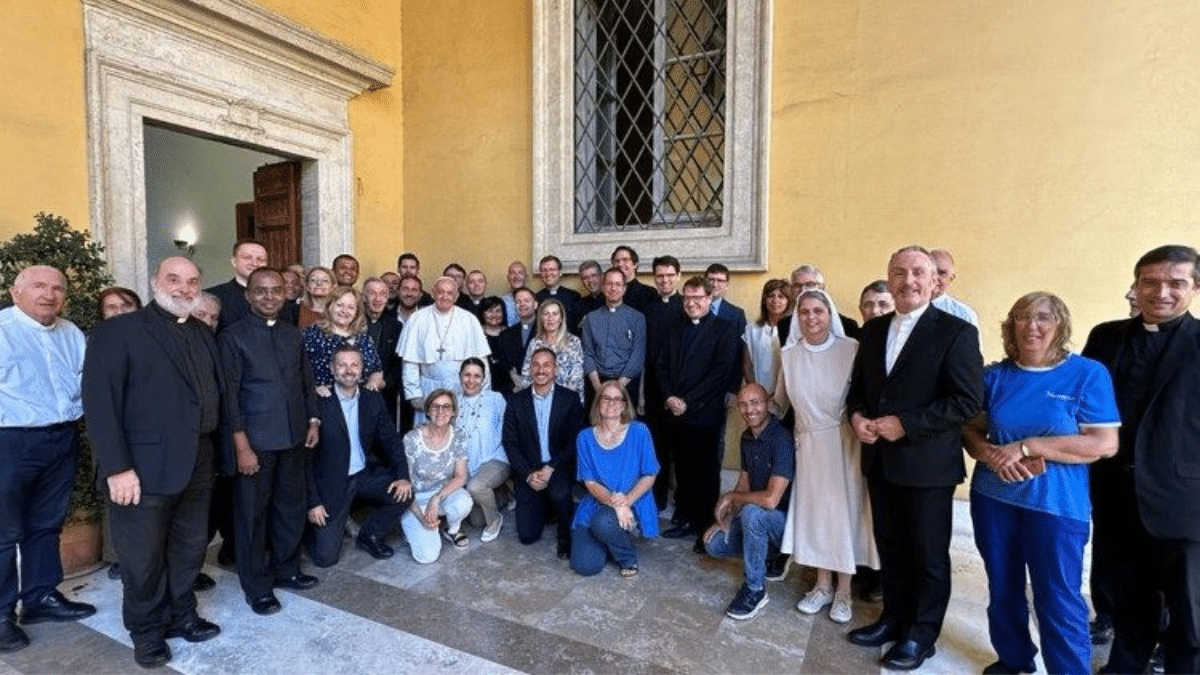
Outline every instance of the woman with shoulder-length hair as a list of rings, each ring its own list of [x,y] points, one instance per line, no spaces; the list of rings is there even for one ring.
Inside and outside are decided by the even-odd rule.
[[[142,302],[137,293],[130,289],[118,286],[113,286],[104,289],[98,293],[97,300],[100,318],[102,320],[123,314],[135,311],[142,308]]]
[[[741,337],[746,347],[743,353],[743,374],[747,383],[758,383],[766,389],[769,396],[773,394],[780,366],[780,354],[782,346],[777,326],[781,320],[788,316],[791,305],[790,286],[786,279],[770,279],[763,285],[760,301],[760,313],[757,320],[747,325]]]
[[[1043,659],[1049,673],[1091,673],[1088,607],[1081,593],[1083,552],[1089,536],[1090,506],[1087,464],[1117,452],[1119,416],[1111,379],[1103,364],[1067,351],[1071,330],[1070,312],[1063,301],[1051,293],[1035,292],[1018,298],[1001,327],[1006,359],[984,369],[984,410],[964,428],[964,440],[969,454],[977,460],[971,482],[971,509],[976,543],[984,562],[989,587],[988,630],[999,660],[984,669],[985,673],[1034,672],[1036,648],[1030,635],[1026,583],[1027,575],[1032,586]]]
[[[331,269],[321,266],[314,266],[305,273],[304,280],[304,291],[299,300],[298,317],[298,328],[304,329],[319,322],[324,318],[334,284],[334,276]]]
[[[582,404],[584,400],[583,354],[580,339],[567,331],[567,320],[565,308],[559,300],[549,297],[538,306],[536,317],[536,335],[530,340],[521,371],[521,389],[530,386],[530,365],[532,356],[539,348],[548,348],[555,352],[557,360],[556,383],[578,393]]]
[[[659,468],[649,431],[643,423],[634,420],[634,410],[628,391],[615,379],[601,384],[593,403],[590,415],[591,427],[583,429],[577,437],[577,476],[588,492],[577,507],[572,526],[571,566],[577,573],[587,576],[599,574],[609,557],[616,562],[622,578],[633,578],[638,573],[638,559],[633,540],[635,533],[645,537],[658,537],[658,511],[651,490]]]
[[[334,379],[330,366],[334,351],[342,344],[355,345],[363,355],[363,375],[365,388],[378,391],[384,387],[382,364],[373,341],[367,333],[363,306],[359,292],[351,287],[339,286],[328,294],[329,301],[328,310],[320,321],[302,331],[303,342],[313,373],[313,379],[319,393],[324,397],[331,393]]]
[[[453,423],[458,411],[456,398],[449,389],[436,389],[425,398],[424,410],[427,422],[404,435],[403,441],[413,489],[413,499],[409,509],[401,518],[401,526],[410,544],[414,560],[423,564],[435,562],[440,555],[442,538],[461,550],[468,546],[468,538],[461,531],[461,523],[469,515],[473,501],[464,488],[467,480],[467,454],[462,435],[455,430]],[[439,517],[445,517],[446,525],[439,534]]]

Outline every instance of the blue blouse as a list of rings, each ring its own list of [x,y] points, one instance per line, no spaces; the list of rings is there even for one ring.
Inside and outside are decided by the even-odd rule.
[[[647,427],[639,421],[632,421],[621,444],[611,449],[604,449],[596,439],[594,428],[586,428],[579,433],[576,443],[578,459],[577,477],[581,481],[594,481],[614,492],[628,493],[641,477],[656,475],[661,470],[656,458],[654,446]],[[655,537],[659,535],[658,513],[652,490],[647,490],[632,504],[632,511],[643,537]],[[577,507],[572,527],[586,527],[602,505],[588,492]]]
[[[1028,369],[1006,360],[988,367],[984,373],[984,407],[988,416],[988,437],[992,443],[1000,445],[1035,436],[1063,436],[1079,434],[1084,426],[1120,426],[1112,382],[1107,370],[1098,362],[1072,353],[1065,360],[1047,369]],[[1046,461],[1045,473],[1017,483],[1005,483],[983,462],[976,462],[971,490],[1002,502],[1054,515],[1087,522],[1090,518],[1091,507],[1088,483],[1089,468],[1087,464]]]

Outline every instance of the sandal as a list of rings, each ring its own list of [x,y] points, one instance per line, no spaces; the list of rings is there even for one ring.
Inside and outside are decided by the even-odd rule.
[[[621,568],[620,573],[621,578],[626,579],[631,579],[637,576],[638,572],[638,567],[635,565],[629,567]]]
[[[457,532],[452,533],[447,530],[443,530],[442,533],[443,537],[457,549],[466,549],[469,544],[469,539],[461,530]]]

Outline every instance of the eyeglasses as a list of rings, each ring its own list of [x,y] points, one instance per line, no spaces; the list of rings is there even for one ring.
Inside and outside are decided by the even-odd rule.
[[[620,396],[601,396],[600,398],[603,403],[610,403],[623,404],[626,400]]]
[[[454,411],[454,405],[448,403],[446,404],[431,404],[429,407],[431,411],[439,412],[446,411]]]

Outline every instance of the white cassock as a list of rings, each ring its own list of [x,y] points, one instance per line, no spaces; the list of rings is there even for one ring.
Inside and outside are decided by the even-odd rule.
[[[490,348],[480,322],[472,313],[453,305],[448,312],[442,313],[433,305],[416,310],[405,325],[398,342],[396,352],[403,360],[403,386],[405,399],[423,398],[438,388],[450,389],[457,395],[461,392],[459,372],[462,361],[469,357],[481,358],[485,367],[484,389],[490,389],[490,374],[487,369]],[[423,419],[418,405],[418,419]]]

